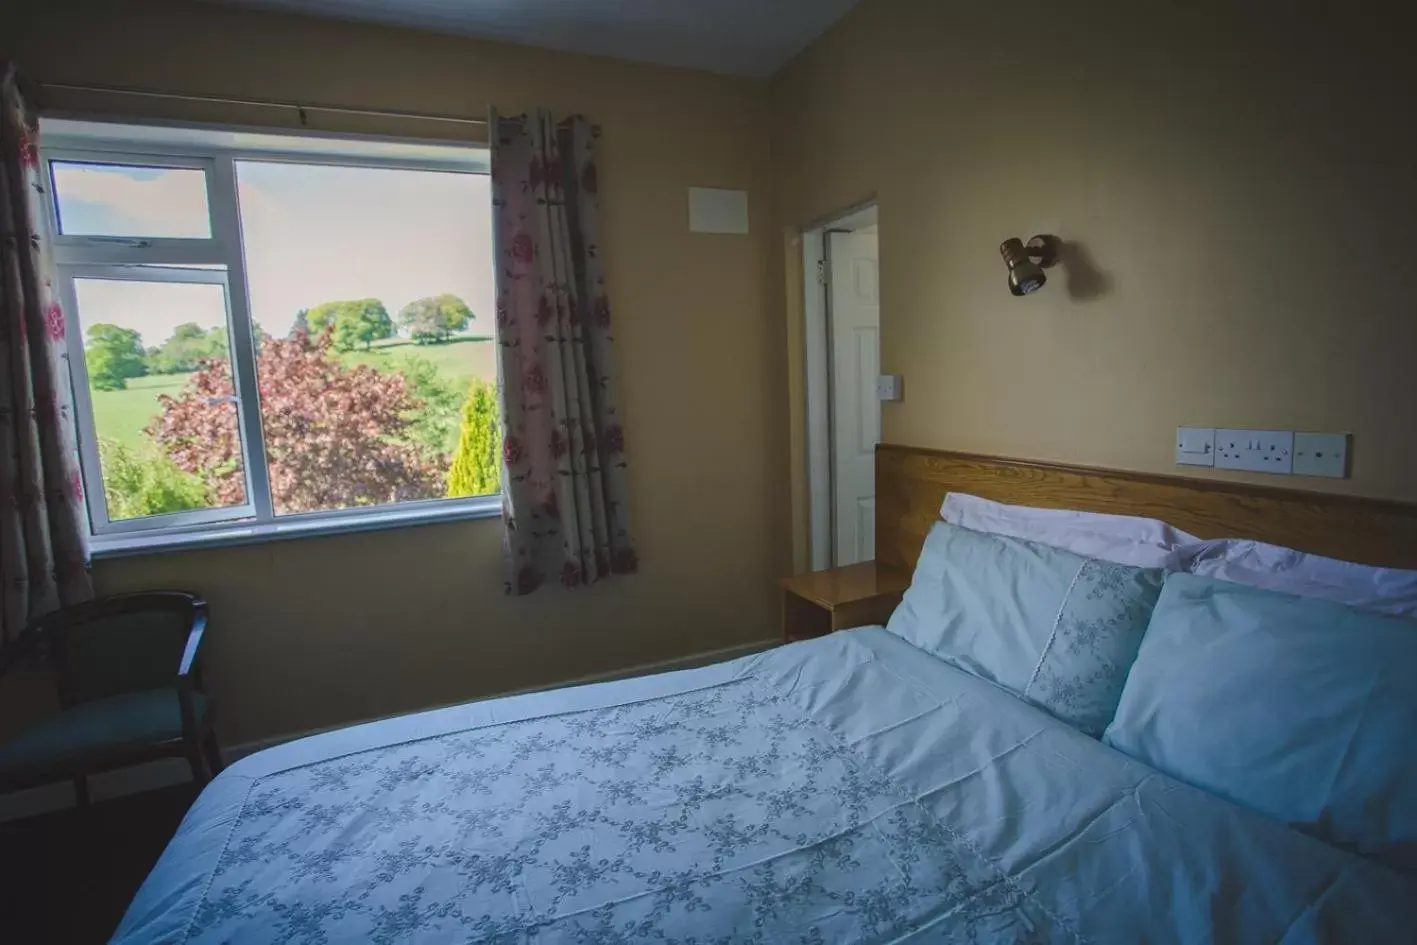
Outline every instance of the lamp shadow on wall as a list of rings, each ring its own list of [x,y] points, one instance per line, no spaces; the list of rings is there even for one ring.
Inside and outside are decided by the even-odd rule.
[[[1103,298],[1112,292],[1114,284],[1113,276],[1098,267],[1084,244],[1071,241],[1062,241],[1058,248],[1058,261],[1065,274],[1065,287],[1069,297],[1075,301],[1091,301]]]

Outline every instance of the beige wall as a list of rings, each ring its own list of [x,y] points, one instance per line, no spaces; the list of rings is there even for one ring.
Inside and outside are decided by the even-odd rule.
[[[178,2],[46,3],[36,4],[27,26],[0,39],[31,79],[103,84],[482,116],[490,103],[506,111],[538,106],[586,113],[603,124],[602,183],[607,278],[616,314],[619,377],[631,465],[631,517],[643,574],[572,594],[553,588],[523,600],[502,596],[498,521],[455,524],[201,552],[104,561],[95,566],[100,590],[186,587],[207,595],[214,613],[208,653],[210,687],[220,699],[224,740],[235,743],[763,640],[777,629],[773,583],[787,553],[786,449],[781,410],[780,276],[772,273],[767,93],[763,83],[446,37]],[[753,236],[692,236],[686,226],[689,185],[743,188],[752,193]],[[133,112],[133,103],[88,100],[72,104]],[[237,120],[276,122],[278,116],[253,114]],[[6,725],[27,713],[0,711]]]
[[[780,224],[797,227],[876,193],[880,210],[883,369],[905,375],[905,402],[884,405],[884,437],[889,442],[1153,471],[1172,471],[1172,429],[1181,424],[1353,432],[1353,478],[1349,481],[1263,479],[1268,482],[1417,500],[1417,333],[1413,289],[1417,138],[1406,34],[1378,13],[1363,21],[1352,4],[1320,16],[1292,6],[1246,17],[1226,5],[1092,1],[1071,7],[1035,0],[999,4],[867,0],[774,81],[774,156]],[[1101,278],[1090,290],[1055,270],[1042,294],[1019,300],[1008,294],[998,243],[1047,231],[1082,244]]]

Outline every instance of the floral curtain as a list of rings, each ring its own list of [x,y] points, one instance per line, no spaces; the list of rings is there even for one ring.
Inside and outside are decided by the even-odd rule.
[[[3,605],[0,610],[0,644],[11,643],[30,620],[59,607],[92,597],[86,545],[87,529],[75,430],[64,315],[54,289],[49,245],[40,225],[47,186],[38,161],[36,119],[22,101],[13,67],[0,65],[4,80],[0,84],[0,576]]]
[[[590,584],[608,575],[634,573],[639,565],[627,528],[625,436],[614,394],[611,318],[597,236],[599,205],[595,147],[600,130],[578,115],[556,124],[547,112],[504,118],[494,112],[490,121],[500,380],[504,433],[504,545],[508,594],[528,594],[550,580],[570,588]]]

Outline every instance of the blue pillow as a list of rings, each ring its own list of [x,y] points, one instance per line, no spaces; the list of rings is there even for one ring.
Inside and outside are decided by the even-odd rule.
[[[1325,840],[1409,872],[1417,871],[1417,693],[1417,622],[1363,612],[1338,603],[1299,597],[1188,574],[1169,576],[1104,742],[1165,772]]]
[[[936,522],[926,541],[910,586],[888,624],[887,630],[967,671],[1001,685],[1090,735],[1100,736],[1113,714],[1164,579],[1164,569],[1132,567],[1088,558],[1042,544]]]

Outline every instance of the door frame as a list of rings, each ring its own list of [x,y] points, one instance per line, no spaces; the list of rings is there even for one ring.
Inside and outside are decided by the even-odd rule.
[[[805,353],[806,459],[808,483],[808,558],[811,571],[829,569],[835,565],[835,486],[832,468],[834,421],[830,324],[831,320],[830,265],[827,234],[831,232],[851,232],[879,224],[876,199],[872,198],[833,214],[801,232]]]

